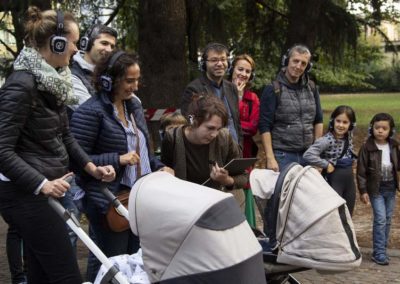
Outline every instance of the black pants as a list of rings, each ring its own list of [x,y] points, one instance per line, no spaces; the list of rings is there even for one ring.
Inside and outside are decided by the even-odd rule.
[[[12,284],[22,283],[26,281],[26,266],[24,265],[26,261],[23,245],[23,242],[21,237],[18,233],[16,229],[13,225],[10,225],[8,229],[6,241],[6,246],[7,256],[11,277]]]
[[[82,283],[79,268],[69,240],[67,230],[64,222],[48,204],[47,199],[41,195],[36,196],[30,193],[15,195],[10,199],[2,193],[0,197],[0,211],[5,221],[11,226],[15,228],[24,241],[26,249],[27,267],[27,276],[29,284],[41,284],[48,283],[69,284]],[[5,183],[1,183],[0,190],[2,190]]]
[[[347,167],[345,168],[336,168],[334,172],[327,174],[327,181],[331,186],[342,198],[346,200],[347,206],[351,215],[353,214],[355,204],[356,194],[354,179],[352,167]]]

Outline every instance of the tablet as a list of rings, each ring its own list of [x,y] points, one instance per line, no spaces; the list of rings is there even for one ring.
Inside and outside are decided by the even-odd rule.
[[[233,176],[241,174],[248,168],[254,165],[254,164],[257,160],[257,158],[239,158],[237,159],[233,159],[222,168],[226,169],[228,171],[230,176]]]
[[[255,163],[258,159],[256,158],[236,158],[238,159],[233,159],[225,165],[222,167],[228,171],[230,176],[235,176],[244,173],[246,169],[254,165]],[[207,185],[211,180],[209,177],[203,184],[203,185]]]

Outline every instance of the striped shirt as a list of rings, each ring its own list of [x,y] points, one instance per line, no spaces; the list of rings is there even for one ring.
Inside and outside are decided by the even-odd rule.
[[[125,117],[128,123],[128,126],[125,126],[122,121],[118,117],[118,111],[114,105],[114,116],[124,129],[126,135],[127,141],[128,152],[136,151],[137,136],[134,130],[134,127],[127,112],[126,106],[124,102],[124,107]],[[151,172],[148,149],[147,148],[146,141],[145,137],[140,129],[137,129],[139,137],[139,147],[140,151],[139,155],[140,157],[141,175],[147,174]],[[123,176],[120,183],[131,188],[136,180],[136,165],[127,165],[124,172]]]

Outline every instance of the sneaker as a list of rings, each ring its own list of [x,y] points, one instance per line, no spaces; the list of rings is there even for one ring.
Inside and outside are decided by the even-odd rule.
[[[389,263],[388,259],[386,257],[382,258],[378,258],[378,257],[371,256],[371,260],[377,264],[380,265],[388,265]]]

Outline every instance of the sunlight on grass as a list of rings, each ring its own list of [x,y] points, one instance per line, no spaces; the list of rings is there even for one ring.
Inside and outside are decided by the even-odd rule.
[[[325,95],[321,95],[321,102],[324,113],[324,125],[326,126],[329,121],[329,117],[332,111],[339,105],[348,105],[352,107],[356,113],[357,123],[357,127],[364,129],[368,128],[369,123],[374,114],[381,112],[386,112],[390,114],[394,117],[397,128],[398,130],[400,126],[400,93],[385,93],[381,94],[345,94]]]

